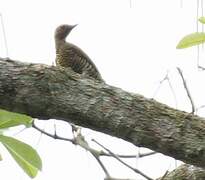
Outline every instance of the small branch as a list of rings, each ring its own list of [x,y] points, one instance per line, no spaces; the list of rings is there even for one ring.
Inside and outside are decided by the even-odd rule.
[[[6,58],[10,57],[9,56],[8,46],[7,42],[6,31],[5,29],[3,16],[0,12],[1,24],[2,30],[4,42],[5,49],[6,51]]]
[[[43,134],[44,134],[52,138],[60,140],[68,141],[73,143],[74,144],[78,145],[82,148],[86,150],[92,154],[93,156],[97,161],[103,170],[106,176],[106,178],[110,178],[110,176],[107,170],[100,159],[99,156],[100,153],[97,153],[99,152],[91,148],[90,147],[86,141],[85,140],[80,131],[78,127],[74,126],[71,127],[75,127],[75,130],[73,131],[74,137],[74,139],[70,139],[58,136],[56,132],[56,125],[55,128],[55,133],[54,135],[47,132],[46,132],[35,125],[34,120],[32,123],[32,127],[37,130]]]
[[[170,81],[169,77],[167,77],[167,80],[172,93],[174,98],[175,104],[176,109],[177,107],[177,100],[175,92],[173,87],[172,86],[171,82]]]
[[[35,125],[34,120],[32,123],[32,127],[42,133],[50,137],[55,139],[67,141],[71,142],[76,145],[78,145],[82,148],[90,152],[97,161],[103,170],[106,176],[105,180],[106,179],[117,179],[115,178],[111,178],[110,173],[109,175],[108,171],[102,162],[99,157],[102,156],[109,156],[114,157],[113,154],[114,153],[111,153],[106,149],[109,153],[109,154],[105,152],[101,151],[98,151],[90,147],[89,145],[82,134],[81,133],[80,128],[76,126],[72,126],[73,132],[73,139],[70,139],[58,136],[55,130],[54,135],[47,132],[46,132]],[[115,155],[115,159],[117,156],[118,161],[119,161],[136,172],[137,173],[145,177],[149,180],[153,180],[151,179],[138,170],[133,168],[121,160],[120,161],[119,156]],[[137,156],[135,155],[120,155],[121,157],[126,158],[132,158]],[[142,157],[154,154],[157,152],[150,152],[145,154],[139,155]],[[97,143],[96,141],[95,143]],[[56,129],[56,126],[55,127]]]
[[[201,109],[205,108],[205,105],[201,105],[200,107],[196,108],[196,112],[200,110]]]
[[[59,135],[54,135],[47,132],[46,132],[35,125],[34,120],[32,123],[32,127],[37,130],[43,134],[44,134],[54,139],[57,139],[67,141],[74,143],[74,140],[72,139],[70,139],[58,136]]]
[[[189,90],[186,82],[183,75],[182,71],[178,66],[177,69],[182,79],[184,87],[186,91],[188,97],[190,101],[192,108],[192,112],[190,113],[194,113],[196,108],[195,107],[194,103]]]
[[[198,64],[198,69],[203,70],[201,71],[205,70],[205,68],[199,65]]]
[[[109,178],[107,179],[111,178],[107,170],[102,162],[97,154],[93,153],[92,154],[92,150],[90,153],[91,153],[100,165],[104,172],[106,176],[106,179]]]
[[[137,173],[149,180],[153,180],[153,179],[149,177],[137,169],[132,167],[128,164],[123,161],[115,154],[105,147],[95,140],[93,139],[91,140],[100,146],[107,151],[116,159],[124,165],[132,170]]]
[[[164,180],[168,173],[169,173],[168,169],[164,174],[160,180]]]
[[[156,154],[158,153],[156,152],[152,151],[154,152],[143,153],[139,153],[138,157],[140,158],[145,157]],[[122,155],[118,157],[124,158],[126,158],[122,156]],[[136,157],[136,156],[135,155],[135,157]]]
[[[156,154],[158,153],[156,152],[149,152],[147,153],[142,153],[135,155],[125,155],[115,154],[120,158],[137,158],[135,157],[140,158],[141,158]],[[103,151],[100,151],[100,156],[113,156],[111,155],[110,154]]]
[[[153,97],[152,98],[154,99],[161,87],[165,80],[166,81],[167,81],[170,88],[171,92],[173,95],[175,103],[175,107],[177,108],[177,100],[176,95],[171,83],[169,76],[169,72],[168,70],[164,78],[160,81],[158,86],[154,93]]]
[[[168,71],[165,76],[159,83],[159,84],[152,97],[154,99],[160,89],[162,84],[163,84],[164,81],[168,79]]]

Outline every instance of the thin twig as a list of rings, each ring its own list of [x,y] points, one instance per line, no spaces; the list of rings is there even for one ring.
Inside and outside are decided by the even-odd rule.
[[[108,172],[104,165],[97,154],[94,153],[93,154],[91,150],[90,152],[98,162],[103,170],[106,176],[106,178],[111,178],[111,177]]]
[[[146,153],[141,153],[137,155],[125,155],[115,154],[120,158],[136,158],[136,157],[140,158],[152,155],[156,154],[158,152],[150,152]],[[100,151],[100,156],[111,156],[111,155],[103,151]]]
[[[196,9],[197,7],[196,12],[196,31],[199,32],[199,20],[198,22],[199,16],[199,0],[197,0],[196,3]]]
[[[161,87],[162,83],[166,80],[167,80],[168,76],[168,71],[165,76],[159,83],[159,84],[152,97],[154,99]]]
[[[205,69],[203,66],[198,65],[198,69],[204,71]]]
[[[24,127],[24,128],[20,130],[13,134],[13,136],[15,136],[21,133],[27,129],[27,127]]]
[[[181,69],[178,67],[177,68],[177,69],[182,79],[184,87],[186,91],[188,97],[190,101],[192,108],[192,112],[190,113],[194,113],[196,108],[195,107],[194,103],[189,90],[186,82]]]
[[[60,140],[68,141],[73,143],[74,144],[78,145],[83,148],[87,150],[89,152],[90,152],[100,165],[104,172],[107,178],[110,178],[110,176],[107,170],[103,164],[99,157],[99,155],[98,151],[95,150],[91,148],[90,147],[81,134],[77,134],[74,139],[70,139],[58,136],[56,132],[56,130],[54,135],[47,132],[46,132],[35,125],[34,120],[32,123],[32,127],[34,128],[43,134],[44,134],[52,138]]]
[[[200,109],[205,108],[205,105],[201,105],[200,107],[196,108],[196,114]]]
[[[177,100],[175,92],[173,87],[172,86],[169,76],[169,72],[168,70],[164,78],[160,81],[158,86],[154,93],[153,98],[154,98],[160,89],[164,81],[167,81],[173,95],[175,103],[175,107],[177,108]]]
[[[172,85],[170,81],[169,77],[167,77],[167,80],[172,93],[174,98],[175,104],[176,109],[177,107],[177,103],[178,105],[177,101],[176,94],[173,87],[172,86]]]
[[[0,12],[1,23],[3,35],[5,48],[6,52],[6,58],[10,57],[9,56],[8,47],[6,35],[4,23],[3,18],[3,16]]]
[[[76,126],[71,126],[76,128],[73,129],[74,140],[76,145],[78,145],[82,148],[86,150],[92,154],[90,155],[94,155],[93,156],[97,161],[103,170],[106,176],[106,178],[111,178],[111,177],[108,172],[108,171],[102,162],[99,157],[100,157],[99,151],[96,150],[91,148],[88,143],[85,139],[83,135],[81,133],[81,128]]]
[[[196,7],[197,7],[196,12],[196,32],[199,32],[199,20],[198,22],[199,16],[199,0],[196,0],[196,4],[197,2]],[[200,64],[199,59],[200,61],[200,47],[201,46],[197,45],[197,67],[201,66],[198,64]]]
[[[37,147],[39,145],[42,138],[43,134],[44,133],[40,132],[40,136],[38,138],[36,145]],[[46,126],[46,125],[45,123],[42,130],[44,131],[44,130]]]
[[[55,119],[54,121],[54,125],[53,123],[54,129],[54,135],[57,136],[57,129]]]
[[[106,179],[114,179],[116,178],[111,178],[107,170],[102,162],[99,157],[102,156],[111,156],[115,158],[123,164],[137,173],[143,176],[149,180],[153,180],[138,170],[130,166],[124,162],[115,154],[111,152],[104,147],[103,147],[107,152],[108,150],[109,154],[102,151],[98,151],[90,147],[84,137],[78,129],[76,129],[73,131],[74,137],[73,139],[70,139],[58,136],[56,132],[55,133],[54,135],[47,132],[46,132],[35,125],[34,120],[32,123],[32,127],[34,128],[43,134],[55,139],[67,141],[71,142],[76,145],[78,145],[82,148],[86,150],[91,153],[98,162],[101,167],[103,170],[106,176],[105,180]],[[123,158],[131,158],[136,157],[136,155],[119,155]],[[148,153],[139,155],[142,157],[143,157],[154,154],[157,152],[150,152]],[[100,144],[95,141],[93,142],[97,143],[99,146]],[[74,132],[75,131],[77,132]]]
[[[129,0],[129,3],[131,9],[132,7],[132,0]]]
[[[91,140],[97,144],[110,153],[113,157],[124,165],[132,170],[137,173],[149,180],[153,180],[153,179],[149,177],[140,171],[138,169],[134,168],[120,159],[119,157],[107,148],[102,145],[98,142],[95,140],[93,139]]]
[[[180,8],[183,8],[183,0],[180,0]]]
[[[61,140],[68,141],[74,143],[74,140],[72,139],[70,139],[58,136],[59,135],[54,135],[47,132],[46,132],[35,125],[34,120],[32,123],[32,127],[37,130],[43,134],[44,134],[52,138]]]
[[[58,136],[60,135],[54,134],[54,135],[44,131],[44,129],[41,129],[34,124],[34,123],[33,121],[32,127],[37,130],[43,134],[44,134],[54,139],[62,140],[66,141],[70,141],[70,142],[74,143],[74,140],[73,139],[69,139],[62,137]],[[158,152],[149,152],[147,153],[142,153],[138,155],[120,155],[117,154],[118,157],[123,158],[136,158],[136,156],[138,156],[140,158],[156,154]],[[99,151],[95,150],[97,153],[98,154],[100,155],[98,156],[111,156],[110,154],[103,151]],[[92,151],[94,151],[94,149],[91,148]],[[75,128],[78,126],[74,126]],[[87,148],[86,150],[88,150]]]
[[[169,172],[168,170],[167,170],[162,177],[161,179],[160,177],[160,180],[164,180],[167,175]]]

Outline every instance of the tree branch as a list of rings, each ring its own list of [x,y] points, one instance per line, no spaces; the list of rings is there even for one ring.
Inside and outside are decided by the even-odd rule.
[[[99,164],[103,170],[106,176],[105,180],[106,179],[110,179],[111,180],[118,179],[111,177],[103,163],[100,159],[101,156],[108,156],[116,158],[123,164],[132,170],[148,179],[153,180],[146,175],[137,169],[134,168],[128,165],[123,161],[121,159],[120,160],[118,155],[114,154],[114,156],[113,157],[113,153],[107,153],[101,150],[96,150],[90,147],[88,143],[85,139],[83,135],[82,136],[81,131],[77,131],[80,130],[76,128],[77,132],[73,132],[74,137],[73,138],[73,139],[66,138],[59,136],[55,133],[54,135],[47,132],[41,129],[35,125],[34,120],[32,123],[32,127],[43,134],[44,134],[52,138],[60,140],[68,141],[74,144],[79,146],[85,150],[86,150],[92,154],[92,155],[96,160]],[[155,152],[145,154],[144,154],[145,156],[152,155]],[[122,156],[123,158],[127,158],[129,157],[133,158],[133,156]],[[96,140],[95,142],[97,143]]]
[[[182,70],[178,67],[177,68],[177,69],[181,77],[183,82],[184,88],[186,91],[188,97],[190,101],[192,108],[192,112],[190,113],[194,113],[196,109],[194,103],[193,99],[187,85],[185,78],[184,78]]]
[[[187,180],[204,180],[205,178],[205,170],[203,168],[199,168],[188,164],[184,164],[180,166],[174,170],[168,173],[167,173],[165,177],[159,178],[156,180],[176,180],[180,179]]]
[[[93,141],[94,142],[104,149],[109,152],[112,156],[113,157],[125,166],[134,171],[134,172],[139,174],[148,180],[153,180],[153,179],[149,177],[142,172],[135,168],[134,168],[120,159],[119,157],[107,148],[106,147],[102,145],[98,142],[96,140],[92,139]]]
[[[174,109],[158,102],[152,99],[148,99],[140,95],[126,92],[118,88],[94,81],[90,79],[84,79],[79,75],[68,69],[64,69],[40,64],[31,64],[8,60],[0,59],[0,108],[29,115],[34,118],[45,119],[58,119],[108,134],[125,140],[137,146],[145,147],[194,165],[205,167],[205,123],[204,119],[195,115]]]

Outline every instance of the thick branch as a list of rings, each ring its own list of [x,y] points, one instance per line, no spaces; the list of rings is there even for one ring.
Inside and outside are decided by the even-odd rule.
[[[12,111],[23,113],[39,119],[57,119],[69,122],[114,136],[121,138],[138,146],[146,147],[164,154],[194,165],[205,167],[205,123],[203,118],[181,111],[176,110],[165,105],[144,97],[140,95],[126,92],[118,88],[86,79],[68,69],[61,69],[40,64],[29,64],[8,60],[7,61],[0,59],[0,108],[6,109]]]
[[[159,178],[156,180],[204,180],[205,178],[205,170],[203,168],[199,168],[192,165],[184,164],[180,166],[171,172],[167,174],[164,178]]]

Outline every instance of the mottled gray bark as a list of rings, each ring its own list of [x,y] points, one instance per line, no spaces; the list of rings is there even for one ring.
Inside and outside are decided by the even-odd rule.
[[[204,180],[205,178],[205,170],[203,168],[199,168],[192,165],[185,164],[178,167],[178,168],[173,171],[169,173],[163,178],[159,178],[158,180]]]
[[[204,119],[185,112],[174,109],[151,99],[148,99],[140,95],[127,92],[121,89],[91,80],[85,79],[68,69],[62,69],[40,64],[29,64],[8,60],[4,60],[0,59],[0,108],[6,109],[12,111],[23,113],[39,119],[56,119],[71,122],[75,124],[111,135],[125,140],[132,143],[137,146],[145,147],[194,165],[205,167],[205,124]]]

